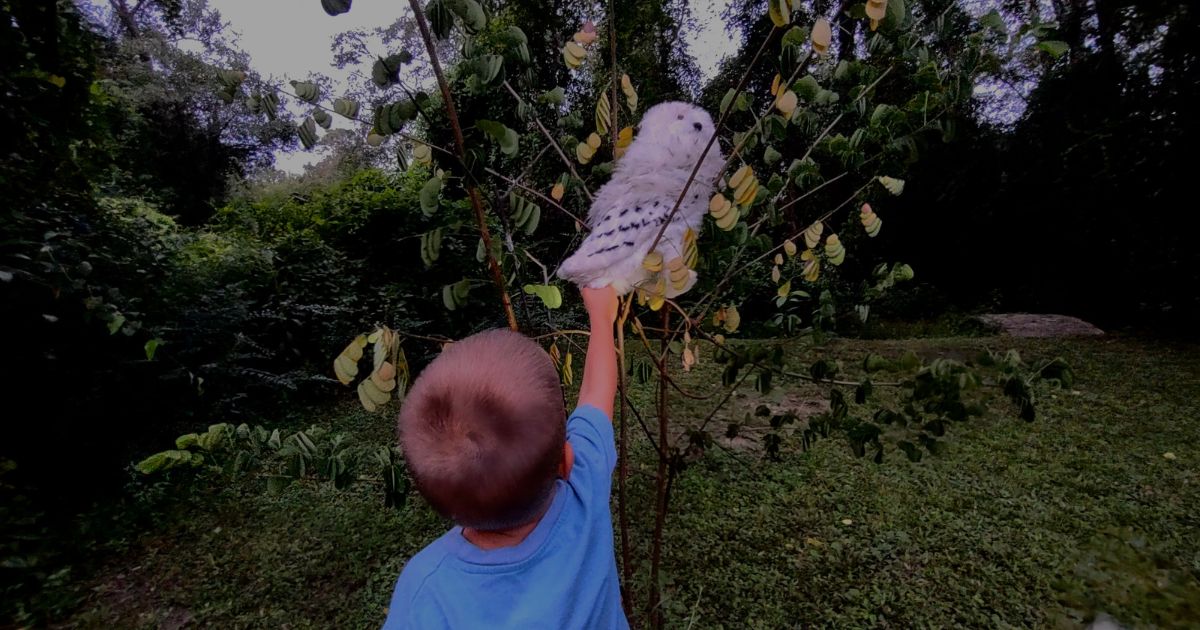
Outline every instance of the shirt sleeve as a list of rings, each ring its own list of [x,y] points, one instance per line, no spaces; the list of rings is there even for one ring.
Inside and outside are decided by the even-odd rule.
[[[569,482],[587,495],[596,490],[607,497],[611,487],[611,478],[617,459],[612,421],[599,409],[590,405],[581,405],[572,412],[567,423],[567,439],[571,443],[574,453],[574,463]]]

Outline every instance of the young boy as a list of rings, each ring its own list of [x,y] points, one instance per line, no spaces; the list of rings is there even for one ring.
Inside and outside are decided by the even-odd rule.
[[[621,629],[629,627],[621,607],[610,512],[611,479],[616,460],[611,419],[617,379],[613,332],[617,303],[613,288],[581,290],[592,327],[578,405],[567,420],[558,375],[548,355],[534,341],[509,330],[489,330],[450,345],[415,381],[399,416],[399,435],[408,466],[420,493],[439,513],[455,522],[456,526],[410,559],[398,580],[384,629],[480,628]]]

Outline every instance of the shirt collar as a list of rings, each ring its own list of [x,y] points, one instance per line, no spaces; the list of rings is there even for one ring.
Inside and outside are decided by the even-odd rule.
[[[557,523],[566,501],[569,490],[564,480],[558,479],[555,483],[551,504],[535,527],[526,538],[516,545],[487,550],[478,547],[466,539],[462,532],[462,526],[456,526],[450,531],[449,542],[450,551],[456,557],[466,563],[484,565],[495,565],[514,564],[528,559],[540,549]]]

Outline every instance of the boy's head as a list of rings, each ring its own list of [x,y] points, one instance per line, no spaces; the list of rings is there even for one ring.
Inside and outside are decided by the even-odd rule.
[[[419,491],[439,513],[463,526],[481,530],[502,530],[528,523],[542,512],[564,459],[565,411],[559,377],[548,355],[536,343],[517,332],[497,329],[480,333],[450,345],[416,379],[399,415],[399,436],[405,457]]]

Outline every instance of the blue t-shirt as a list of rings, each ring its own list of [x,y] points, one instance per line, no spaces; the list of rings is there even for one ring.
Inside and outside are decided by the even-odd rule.
[[[398,578],[384,630],[453,628],[498,630],[507,628],[588,629],[625,629],[629,626],[622,610],[614,552],[610,505],[611,480],[616,461],[612,423],[601,410],[584,404],[575,410],[567,422],[567,438],[574,450],[574,464],[567,481],[558,480],[550,507],[532,532],[519,545],[492,550],[478,549],[463,536],[461,527],[455,527],[411,558]]]

